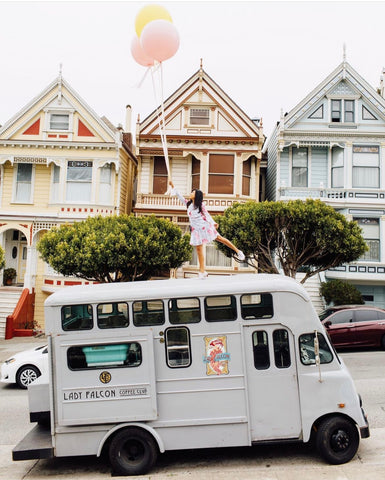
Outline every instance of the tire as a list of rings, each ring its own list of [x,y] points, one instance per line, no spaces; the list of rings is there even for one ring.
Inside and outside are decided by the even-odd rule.
[[[134,427],[120,430],[112,439],[109,448],[109,458],[114,474],[123,475],[142,475],[148,472],[152,467],[156,461],[158,453],[158,449],[152,436],[147,431]]]
[[[27,389],[28,385],[32,383],[35,380],[41,375],[41,373],[38,368],[30,365],[25,365],[18,370],[16,377],[16,382],[19,387],[23,389]]]
[[[359,442],[359,434],[356,425],[352,422],[342,417],[332,417],[325,420],[319,425],[316,436],[316,446],[319,453],[324,460],[331,464],[341,464],[346,463],[352,459],[358,450]]]

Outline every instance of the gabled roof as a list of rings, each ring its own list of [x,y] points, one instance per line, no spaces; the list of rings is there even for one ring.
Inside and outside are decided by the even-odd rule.
[[[172,120],[177,110],[182,108],[186,104],[194,105],[194,96],[199,92],[205,96],[207,104],[211,103],[217,105],[221,110],[223,121],[229,125],[233,125],[234,130],[239,130],[246,137],[253,137],[262,136],[262,128],[255,123],[222,89],[201,67],[194,74],[163,102],[163,107],[165,116],[166,124]],[[158,110],[159,106],[140,123],[140,130],[141,134],[159,134],[158,123]]]
[[[101,142],[115,142],[115,133],[108,123],[98,116],[94,111],[80,96],[60,74],[56,79],[49,84],[46,88],[19,111],[0,128],[0,139],[5,140],[11,139],[16,134],[29,127],[35,120],[41,112],[48,107],[57,104],[64,109],[68,109],[78,113],[79,117],[82,121],[84,128],[88,129],[92,128],[95,132],[95,136],[99,137]]]
[[[285,129],[291,127],[316,107],[317,103],[326,95],[333,93],[333,89],[341,82],[343,81],[348,85],[350,89],[366,99],[381,117],[385,120],[385,99],[381,97],[373,87],[367,83],[365,79],[345,60],[339,65],[314,89],[298,104],[284,116]]]

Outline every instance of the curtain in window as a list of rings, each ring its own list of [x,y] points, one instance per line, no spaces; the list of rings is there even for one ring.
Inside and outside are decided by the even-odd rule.
[[[359,225],[361,227],[363,236],[369,248],[369,249],[359,260],[380,261],[380,233],[379,218],[353,218]]]
[[[210,154],[209,161],[209,179],[208,192],[212,194],[233,194],[234,174],[234,155],[216,154]]]
[[[31,201],[32,181],[32,164],[17,164],[16,194],[16,202],[24,203],[28,203]]]
[[[111,170],[112,172],[111,164],[107,164],[100,169],[100,175],[99,198],[99,204],[111,204],[112,202],[111,196],[112,184],[112,175]]]
[[[154,159],[153,187],[153,194],[163,194],[167,191],[168,187],[167,183],[168,175],[166,164],[163,156],[155,156]]]
[[[242,195],[249,196],[250,194],[251,173],[251,159],[249,159],[242,163]]]
[[[69,161],[67,168],[67,188],[66,197],[67,201],[76,202],[90,202],[91,198],[92,180],[92,162],[81,162]]]
[[[352,184],[353,188],[379,188],[379,147],[355,146],[353,148],[353,179]]]
[[[69,130],[69,115],[67,114],[51,114],[50,117],[50,129],[53,130]]]

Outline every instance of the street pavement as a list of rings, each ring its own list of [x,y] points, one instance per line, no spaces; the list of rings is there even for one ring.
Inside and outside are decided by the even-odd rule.
[[[357,456],[347,464],[334,466],[326,464],[308,446],[303,444],[211,449],[168,452],[161,455],[152,471],[148,475],[128,478],[155,480],[291,480],[385,480],[385,419],[384,401],[374,401],[373,412],[379,411],[381,418],[377,417],[370,438],[362,440]],[[92,457],[76,457],[14,462],[12,460],[12,449],[33,425],[29,423],[27,393],[12,385],[0,384],[0,423],[1,427],[0,448],[0,480],[32,480],[41,479],[92,480],[112,478],[111,472],[107,459]],[[0,363],[16,352],[44,344],[45,338],[16,338],[5,341],[0,339]],[[358,372],[358,377],[367,369],[364,365]],[[381,360],[385,359],[385,352],[378,352]],[[114,476],[114,479],[127,478]],[[355,354],[352,361],[357,361]],[[350,367],[346,358],[345,363]]]

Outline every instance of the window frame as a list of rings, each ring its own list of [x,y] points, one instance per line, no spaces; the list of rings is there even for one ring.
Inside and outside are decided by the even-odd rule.
[[[189,112],[189,125],[192,126],[198,126],[209,127],[210,125],[210,108],[208,107],[190,107]],[[207,115],[193,115],[193,112],[207,112]],[[207,122],[205,121],[199,122],[200,119],[206,120],[207,118]]]
[[[165,329],[164,333],[165,355],[166,364],[169,368],[173,369],[178,368],[187,368],[191,366],[192,362],[191,336],[189,328],[183,325],[179,325],[177,326],[172,326]],[[186,346],[182,345],[178,346],[173,350],[177,350],[177,348],[184,349],[188,350],[188,363],[179,365],[175,364],[174,365],[170,364],[169,352],[174,345],[170,346],[168,344],[168,333],[171,331],[179,330],[178,329],[187,331],[187,338],[188,342]]]
[[[99,329],[104,330],[108,329],[125,328],[129,327],[129,307],[127,302],[108,302],[98,303],[96,307],[96,323]],[[103,318],[108,319],[108,323],[102,326],[100,320],[102,318],[99,312],[99,307],[107,306],[111,305],[112,309],[111,313],[106,313]],[[121,318],[125,318],[126,322],[120,325],[119,324],[113,325],[114,321],[118,319],[117,317]],[[126,315],[122,312],[119,311],[119,306],[124,305],[126,308]],[[119,315],[120,312],[123,315]]]
[[[15,163],[16,168],[14,168],[13,187],[13,194],[12,203],[23,204],[33,204],[34,193],[35,179],[35,172],[36,166],[32,163],[23,162]],[[31,177],[29,182],[20,182],[18,180],[19,165],[31,165]],[[22,200],[17,198],[18,186],[20,184],[30,184],[29,200]]]
[[[212,295],[204,297],[204,315],[205,321],[209,323],[224,322],[235,321],[238,317],[238,309],[237,305],[236,296],[231,294],[224,294],[222,295]],[[229,309],[231,314],[230,318],[209,318],[208,312],[212,311],[216,311],[214,307],[220,308],[220,304],[212,306],[210,311],[210,305],[208,305],[207,300],[209,299],[224,298],[228,297],[231,298],[230,299],[230,304],[228,305],[225,304],[223,310]]]
[[[82,332],[88,330],[92,330],[94,327],[94,313],[92,304],[88,303],[84,304],[63,305],[61,308],[61,327],[64,332]],[[75,309],[77,307],[86,307],[90,315],[88,319],[91,322],[87,328],[81,328],[81,326],[86,317],[79,317],[79,319],[76,318],[75,320],[80,320],[79,328],[64,328],[64,321],[65,309],[71,308],[71,317],[72,315],[72,309]]]
[[[235,183],[235,155],[231,153],[228,154],[224,153],[210,153],[208,161],[208,194],[213,195],[234,195]],[[217,169],[217,165],[214,166],[214,163],[220,162],[220,157],[225,157],[228,162],[227,166],[229,167],[231,162],[230,161],[232,158],[232,166],[231,171],[226,171],[226,167],[221,171]],[[230,181],[228,182],[228,186],[220,181],[221,177],[223,178],[227,177]],[[219,180],[219,185],[215,183]]]
[[[291,183],[292,187],[303,188],[307,188],[309,183],[309,151],[308,147],[291,147]],[[301,158],[300,152],[306,152],[306,166],[297,166],[293,164],[297,159],[297,154],[298,156],[298,160],[302,159]],[[306,178],[305,185],[296,184],[294,180],[300,178]],[[293,174],[298,170],[300,175]],[[301,170],[305,170],[302,173]]]
[[[138,327],[142,327],[157,326],[165,324],[166,317],[165,316],[165,311],[166,311],[163,299],[157,299],[139,300],[133,301],[131,305],[132,321],[134,326]],[[152,311],[147,309],[147,302],[161,302],[162,306],[162,310],[152,310],[158,314],[160,313],[162,317],[162,321],[161,322],[145,323],[141,324],[139,322],[138,324],[136,319],[139,312],[135,312],[135,304],[141,303],[146,304],[146,308],[144,311]],[[143,304],[142,306],[141,312],[143,313]]]
[[[65,202],[69,204],[91,204],[94,197],[94,179],[95,175],[94,171],[95,167],[93,160],[72,160],[66,159],[65,185]],[[80,198],[70,199],[68,195],[68,184],[73,185],[81,185],[79,184],[89,185],[89,197],[87,200]],[[91,168],[91,176],[90,180],[76,179],[68,179],[69,168],[86,168]],[[85,165],[75,165],[76,164],[87,164]],[[69,165],[73,163],[74,165]]]
[[[48,125],[48,129],[49,131],[60,132],[68,132],[70,131],[71,121],[71,114],[68,112],[57,112],[54,111],[49,113]],[[55,124],[54,126],[52,121],[54,116],[61,117],[67,117],[68,121],[67,126],[67,128],[55,128]],[[60,124],[60,122],[57,123]]]
[[[77,345],[73,345],[67,349],[67,367],[72,371],[88,371],[104,369],[129,368],[138,368],[143,362],[142,345],[137,341],[124,341],[126,342],[118,343],[114,342],[99,344]],[[126,345],[128,346],[126,356],[128,362],[128,355],[129,357],[130,349],[131,345],[135,345],[139,346],[140,359],[138,364],[128,364],[121,363],[121,359],[117,364],[110,364],[113,362],[111,360],[104,364],[100,365],[101,362],[89,362],[92,363],[97,363],[97,365],[93,365],[89,366],[87,365],[78,367],[74,367],[70,365],[70,354],[71,350],[76,349],[91,348],[99,349],[103,347],[116,347]],[[85,357],[85,360],[87,364],[87,353],[83,351],[82,353]]]

